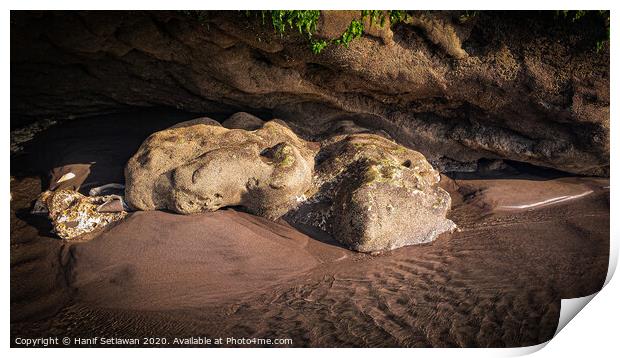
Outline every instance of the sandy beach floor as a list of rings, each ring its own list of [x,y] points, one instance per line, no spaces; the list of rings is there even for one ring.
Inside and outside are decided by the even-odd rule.
[[[188,217],[164,212],[138,212],[88,242],[67,244],[45,233],[45,224],[24,213],[40,186],[38,179],[26,178],[12,182],[11,241],[11,329],[13,337],[63,336],[78,337],[189,337],[292,338],[292,346],[333,347],[385,346],[392,347],[495,347],[532,345],[551,339],[558,323],[560,299],[588,295],[602,288],[607,269],[609,232],[609,199],[608,180],[581,178],[546,180],[496,179],[451,181],[444,177],[455,201],[451,217],[461,229],[426,245],[407,247],[374,256],[348,251],[327,238],[312,239],[284,223],[276,223],[231,209]],[[525,209],[502,210],[497,207],[540,202],[557,197],[575,195],[590,191],[587,195],[554,204]]]
[[[589,295],[601,289],[606,275],[609,252],[609,179],[520,174],[442,177],[442,185],[452,194],[453,208],[449,215],[460,230],[424,245],[406,247],[374,256],[349,251],[325,234],[229,209],[189,216],[160,212],[137,212],[86,241],[69,243],[56,239],[46,218],[28,214],[34,200],[47,183],[35,174],[65,164],[98,162],[91,170],[92,185],[113,181],[122,175],[122,165],[151,129],[134,126],[125,117],[114,120],[70,124],[72,130],[48,130],[45,146],[28,149],[40,160],[12,160],[11,176],[11,343],[17,337],[64,337],[165,338],[171,347],[174,338],[202,337],[219,338],[291,338],[293,347],[510,347],[535,345],[551,338],[557,327],[561,299]],[[127,137],[119,137],[118,128],[134,127]],[[152,121],[155,129],[169,125],[166,121]],[[105,123],[108,127],[95,131],[92,123]],[[44,155],[61,152],[62,161]]]

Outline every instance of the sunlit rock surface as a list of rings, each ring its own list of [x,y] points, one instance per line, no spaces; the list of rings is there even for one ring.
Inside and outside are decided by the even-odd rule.
[[[450,207],[450,195],[438,186],[439,175],[420,153],[406,148],[375,134],[336,135],[319,143],[305,141],[292,132],[283,122],[276,120],[268,121],[257,130],[227,129],[207,117],[178,124],[150,136],[129,161],[126,168],[126,199],[133,208],[140,210],[166,209],[184,214],[212,211],[229,206],[241,206],[251,213],[272,219],[284,216],[291,222],[310,226],[326,232],[351,249],[366,252],[384,251],[407,245],[430,242],[443,232],[454,230],[455,225],[445,217]],[[231,122],[242,116],[236,115],[227,121]]]
[[[256,131],[225,128],[207,117],[177,124],[169,129],[154,133],[148,138],[129,161],[125,171],[127,201],[134,209],[143,210],[166,209],[185,214],[212,211],[228,206],[242,206],[254,214],[270,218],[280,217],[294,206],[311,184],[315,151],[309,143],[299,138],[282,122],[270,121]]]
[[[406,148],[380,136],[372,134],[352,134],[335,136],[322,142],[321,151],[317,157],[318,163],[312,192],[309,199],[289,216],[292,220],[329,232],[342,243],[355,250],[366,252],[385,251],[403,246],[433,241],[439,234],[455,229],[454,223],[446,218],[451,202],[449,194],[439,187],[439,175],[420,153]]]
[[[114,202],[121,200],[120,197],[112,195],[108,196],[85,196],[73,190],[65,189],[55,191],[47,191],[41,194],[40,200],[44,204],[53,227],[54,232],[61,238],[67,240],[71,240],[78,239],[84,235],[106,226],[125,217],[127,213],[122,209],[122,203],[119,210],[110,210],[105,208]]]
[[[199,19],[178,11],[142,11],[120,12],[75,11],[67,12],[11,12],[11,126],[44,118],[59,119],[112,112],[134,107],[166,106],[198,113],[221,113],[223,117],[239,111],[269,113],[316,135],[340,120],[353,120],[356,125],[384,131],[399,143],[417,149],[441,171],[449,171],[483,158],[513,160],[579,174],[609,176],[609,46],[596,50],[597,37],[604,35],[605,24],[587,20],[574,22],[557,18],[555,11],[508,12],[480,11],[470,17],[462,11],[422,11],[414,13],[411,22],[382,27],[365,25],[365,34],[346,46],[330,46],[318,55],[311,51],[307,38],[292,30],[282,36],[258,16],[248,16],[242,11],[207,12]],[[317,25],[317,37],[333,38],[344,31],[357,12],[324,12]]]

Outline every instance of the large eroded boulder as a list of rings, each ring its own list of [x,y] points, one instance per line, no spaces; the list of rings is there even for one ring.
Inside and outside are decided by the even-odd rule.
[[[141,210],[166,209],[185,214],[216,210],[226,206],[240,206],[254,214],[273,219],[284,216],[290,223],[307,225],[326,232],[351,249],[364,252],[384,251],[404,246],[432,241],[441,233],[453,230],[456,225],[446,217],[451,202],[449,194],[438,186],[439,175],[420,153],[406,148],[378,135],[357,133],[333,136],[319,143],[302,140],[282,122],[277,120],[269,121],[256,130],[228,129],[208,118],[200,118],[195,120],[184,122],[150,136],[129,161],[126,168],[126,199],[133,208]]]
[[[250,131],[224,128],[216,121],[206,118],[181,123],[170,128],[153,134],[144,142],[126,166],[126,199],[133,208],[141,210],[166,209],[185,214],[216,210],[228,206],[242,206],[254,214],[270,218],[278,218],[294,206],[311,184],[315,151],[309,143],[299,138],[281,121],[270,121],[258,130]]]
[[[344,244],[357,251],[368,252],[385,251],[408,245],[430,242],[442,233],[456,228],[455,224],[445,217],[451,206],[450,195],[438,186],[440,175],[420,153],[406,148],[378,135],[369,134],[336,135],[322,143],[312,193],[309,200],[300,205],[290,216],[295,221],[327,231]]]

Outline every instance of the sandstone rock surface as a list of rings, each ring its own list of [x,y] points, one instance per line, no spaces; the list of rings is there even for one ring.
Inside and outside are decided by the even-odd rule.
[[[184,214],[212,211],[228,206],[241,206],[251,213],[272,219],[284,216],[289,222],[308,225],[328,233],[351,249],[364,252],[386,251],[403,246],[433,241],[440,233],[453,230],[455,226],[446,216],[450,206],[450,196],[438,186],[439,175],[420,153],[406,148],[378,135],[364,133],[336,135],[319,143],[304,141],[279,120],[271,120],[256,130],[228,129],[207,118],[200,118],[179,124],[150,136],[129,161],[126,168],[126,199],[133,208],[140,210],[166,209]]]
[[[367,34],[345,46],[330,46],[318,55],[311,53],[307,39],[293,30],[281,36],[257,16],[247,16],[241,11],[212,11],[198,18],[176,11],[122,11],[116,12],[76,11],[68,12],[11,12],[11,126],[43,118],[60,119],[145,107],[167,106],[198,113],[219,114],[224,118],[235,112],[267,113],[316,135],[345,118],[367,128],[384,130],[398,143],[417,149],[433,164],[452,163],[474,164],[482,158],[519,161],[580,174],[609,175],[609,45],[597,51],[594,46],[605,26],[587,17],[577,22],[557,18],[554,11],[508,12],[482,11],[463,19],[463,11],[422,11],[413,13],[411,22],[384,28],[366,26]],[[324,12],[318,22],[317,36],[336,37],[356,15],[349,12]]]
[[[317,156],[318,163],[313,188],[308,194],[309,199],[288,215],[293,221],[312,226],[328,232],[349,247],[357,251],[370,252],[391,250],[402,246],[430,242],[442,233],[456,228],[455,224],[446,217],[451,205],[450,195],[438,186],[440,175],[419,152],[408,149],[380,136],[372,134],[353,134],[335,136],[322,142],[321,152]]]
[[[223,127],[231,129],[237,129],[254,130],[258,129],[262,127],[264,123],[261,119],[248,113],[244,112],[239,112],[234,114],[224,121],[222,124]]]
[[[311,184],[315,151],[309,143],[299,138],[282,122],[270,121],[256,131],[225,128],[207,117],[177,124],[166,130],[155,133],[148,138],[129,161],[125,169],[126,189],[126,199],[133,208],[140,210],[166,209],[185,214],[216,210],[226,206],[241,206],[255,214],[270,218],[277,218],[290,209],[304,193]]]

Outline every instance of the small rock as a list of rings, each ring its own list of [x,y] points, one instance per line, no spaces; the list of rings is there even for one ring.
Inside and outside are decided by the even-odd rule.
[[[110,211],[109,209],[100,210],[101,208],[114,202],[120,202],[116,196],[103,196],[91,197],[85,196],[73,190],[67,189],[62,189],[55,191],[47,191],[41,194],[39,202],[44,202],[56,234],[63,239],[69,240],[73,240],[83,235],[104,227],[113,222],[123,219],[127,213],[122,210],[122,203],[119,210]]]

